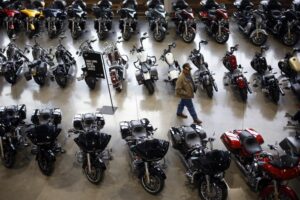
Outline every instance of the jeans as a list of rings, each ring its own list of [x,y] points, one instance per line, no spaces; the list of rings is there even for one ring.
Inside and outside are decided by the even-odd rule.
[[[181,99],[178,105],[177,112],[177,114],[182,114],[184,107],[186,106],[189,112],[193,119],[194,120],[198,120],[198,118],[195,110],[194,107],[192,100],[193,99]]]

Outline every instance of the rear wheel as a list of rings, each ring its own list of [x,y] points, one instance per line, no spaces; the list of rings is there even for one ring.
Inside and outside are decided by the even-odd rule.
[[[84,168],[84,172],[87,178],[91,183],[96,184],[100,184],[98,183],[102,180],[104,172],[104,170],[103,169],[99,167],[95,167],[94,165],[91,165],[91,172],[89,172],[87,163],[86,166]]]
[[[202,200],[223,200],[227,199],[228,194],[228,190],[226,184],[222,181],[221,181],[214,179],[210,179],[210,193],[208,193],[207,187],[207,183],[205,179],[204,178],[200,180],[199,185],[199,195]]]
[[[147,180],[146,175],[142,176],[141,181],[141,183],[143,187],[148,193],[153,194],[157,194],[163,189],[164,185],[164,179],[160,176],[157,174],[149,174],[149,182],[147,182]]]

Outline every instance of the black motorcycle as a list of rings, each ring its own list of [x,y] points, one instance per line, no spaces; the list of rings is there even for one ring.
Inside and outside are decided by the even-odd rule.
[[[300,33],[300,2],[299,0],[295,0],[292,2],[291,9],[296,12],[298,20],[298,26],[297,24],[298,33]]]
[[[242,16],[243,18],[244,13],[249,11],[249,10],[253,9],[254,5],[250,0],[235,0],[235,2],[233,4],[234,6],[237,10],[233,12],[233,17],[235,17],[237,19],[241,18]]]
[[[154,81],[158,80],[158,75],[156,67],[156,57],[154,56],[148,56],[147,52],[144,50],[143,43],[143,39],[144,41],[147,37],[148,39],[147,33],[144,33],[142,37],[140,39],[140,47],[136,49],[135,45],[131,51],[132,55],[136,50],[137,54],[138,60],[134,62],[134,65],[136,69],[137,69],[135,74],[136,78],[137,81],[139,85],[144,84],[148,90],[149,94],[153,94],[155,90],[154,85]]]
[[[135,32],[137,25],[138,19],[136,10],[137,8],[137,4],[136,0],[124,0],[122,3],[122,8],[117,11],[117,12],[120,16],[119,25],[120,31],[121,29],[122,36],[125,41],[128,41],[131,37],[134,32]]]
[[[68,20],[69,21],[68,28],[70,29],[71,33],[73,39],[78,39],[78,37],[82,34],[85,29],[86,25],[87,12],[86,11],[86,3],[82,0],[75,0],[77,1],[73,1],[72,5],[69,6],[67,10]]]
[[[26,137],[21,129],[24,128],[25,124],[24,120],[26,119],[26,107],[23,103],[22,105],[14,105],[10,106],[0,107],[0,144],[1,158],[3,165],[7,168],[12,168],[14,164],[16,159],[15,159],[18,148],[19,149],[27,146]]]
[[[200,53],[201,48],[201,44],[205,44],[205,45],[209,42],[202,40],[199,43],[199,47],[198,49],[194,49],[192,50],[190,56],[189,54],[189,58],[192,62],[197,68],[198,70],[194,73],[195,84],[199,84],[200,88],[204,89],[209,97],[211,98],[213,97],[213,93],[214,89],[217,93],[218,89],[215,80],[213,77],[213,75],[209,69],[208,70],[208,65],[204,60],[204,58],[201,52]]]
[[[74,70],[74,66],[76,63],[75,59],[69,51],[63,46],[61,42],[67,36],[60,36],[59,39],[59,44],[56,48],[55,56],[58,64],[57,65],[53,70],[52,72],[56,81],[59,86],[63,88],[66,87],[68,80],[69,77],[71,77],[71,73],[73,73],[75,69]]]
[[[168,27],[168,23],[166,19],[166,16],[167,14],[165,10],[164,5],[160,0],[149,0],[148,2],[147,0],[147,5],[148,9],[145,13],[146,16],[149,23],[150,30],[153,32],[153,36],[156,41],[160,42],[164,40]]]
[[[266,17],[264,13],[262,11],[258,10],[248,10],[243,12],[243,15],[238,18],[238,25],[239,29],[245,36],[249,37],[249,38],[254,45],[259,46],[263,45],[267,41],[268,35],[266,31]]]
[[[2,67],[3,63],[5,63],[7,59],[4,53],[6,51],[4,49],[0,48],[0,75],[4,75],[2,73]]]
[[[213,149],[213,144],[214,138],[205,138],[207,137],[205,132],[201,126],[195,125],[194,124],[190,126],[171,127],[169,133],[171,137],[173,148],[179,151],[179,155],[183,162],[187,170],[186,176],[187,176],[191,184],[195,184],[198,186],[200,198],[204,200],[211,199],[219,199],[223,200],[227,199],[228,193],[228,189],[224,179],[225,174],[225,170],[229,168],[231,162],[230,153],[227,151],[217,150]],[[206,147],[209,143],[210,148]]]
[[[52,49],[46,49],[41,46],[40,45],[37,41],[37,37],[39,37],[39,35],[35,35],[34,38],[35,42],[33,46],[27,45],[28,46],[32,48],[32,54],[33,60],[30,64],[26,65],[28,66],[24,73],[25,79],[28,81],[32,79],[32,77],[37,84],[41,86],[44,86],[47,80],[47,78],[51,76],[51,75],[48,69],[48,66],[53,67],[54,65],[53,61],[54,57],[51,53],[52,53]]]
[[[168,150],[169,142],[159,139],[155,139],[152,137],[156,129],[153,128],[148,119],[144,118],[140,120],[136,120],[126,121],[120,122],[120,128],[122,139],[125,140],[129,148],[129,152],[131,160],[131,165],[133,170],[141,181],[141,184],[145,190],[151,194],[157,194],[163,189],[166,176],[159,161],[163,159]]]
[[[280,147],[284,150],[287,155],[294,157],[300,157],[300,133],[296,133],[296,135],[294,136],[289,136],[283,139],[279,144]]]
[[[56,141],[59,134],[60,134],[61,130],[58,126],[61,122],[61,111],[58,107],[53,109],[36,109],[31,117],[31,120],[33,124],[28,127],[26,131],[28,137],[34,145],[31,152],[36,155],[36,159],[39,167],[41,171],[44,175],[49,176],[53,173],[54,169],[54,165],[56,160],[56,153],[64,153],[64,151]]]
[[[264,52],[269,48],[265,46],[261,46],[261,50],[260,52],[256,52],[254,57],[251,62],[251,66],[258,74],[258,75],[257,79],[260,80],[260,84],[262,88],[262,91],[269,95],[271,97],[272,101],[276,103],[279,101],[280,95],[284,95],[284,91],[280,88],[278,79],[275,76],[276,73],[272,73],[272,68],[271,66],[267,64],[266,58],[263,56]],[[253,86],[257,86],[256,82]],[[257,81],[256,78],[255,81]]]
[[[180,0],[175,3],[172,3],[172,7],[174,12],[174,16],[172,18],[176,26],[176,33],[181,36],[184,41],[184,42],[189,43],[193,42],[196,35],[196,24],[195,19],[192,8],[183,0]]]
[[[67,15],[66,14],[65,10],[66,2],[63,0],[55,0],[49,8],[45,8],[43,11],[43,14],[45,18],[45,26],[47,30],[49,38],[53,38],[59,35],[64,29],[64,24],[65,26],[64,20],[65,20]]]
[[[92,63],[93,64],[86,65],[81,68],[83,72],[83,74],[78,78],[77,78],[79,81],[84,79],[86,83],[90,89],[94,89],[96,85],[96,81],[100,78],[99,72],[99,68]],[[79,47],[79,51],[76,52],[77,55],[85,57],[83,56],[86,54],[91,53],[95,53],[95,52],[90,44],[96,41],[96,39],[93,40],[87,40],[81,43]]]
[[[279,69],[281,70],[281,74],[286,77],[287,77],[290,83],[292,91],[295,93],[298,98],[300,98],[300,79],[299,75],[300,69],[300,62],[296,55],[299,51],[300,53],[300,48],[294,48],[292,52],[288,52],[283,59],[278,62]]]
[[[112,28],[112,20],[113,16],[112,5],[111,1],[107,0],[101,0],[96,4],[92,7],[93,13],[96,18],[94,21],[94,27],[97,32],[97,33],[99,40],[104,40],[106,37],[108,33]]]
[[[103,116],[99,113],[87,113],[85,114],[80,114],[75,116],[73,120],[73,125],[74,129],[69,131],[79,135],[74,140],[80,149],[80,151],[76,153],[76,155],[78,162],[82,163],[82,168],[87,178],[90,182],[94,184],[98,184],[102,179],[104,175],[104,171],[106,170],[106,166],[105,161],[111,160],[110,151],[106,148],[112,136],[99,131],[103,128],[105,122]]]

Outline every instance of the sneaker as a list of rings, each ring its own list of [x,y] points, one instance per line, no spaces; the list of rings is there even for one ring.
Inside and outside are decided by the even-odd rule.
[[[176,115],[179,117],[186,118],[187,118],[187,115],[186,115],[182,113]]]
[[[196,119],[195,121],[194,119],[194,124],[201,125],[202,123],[202,121],[198,119]]]

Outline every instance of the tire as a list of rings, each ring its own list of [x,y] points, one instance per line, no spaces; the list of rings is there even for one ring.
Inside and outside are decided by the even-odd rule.
[[[151,95],[153,94],[155,89],[154,90],[154,86],[151,80],[147,80],[146,82],[145,80],[145,86],[148,90],[150,96]]]
[[[121,82],[117,88],[116,86],[116,91],[120,93],[122,90],[122,85]]]
[[[164,179],[160,176],[157,174],[149,174],[150,178],[150,182],[151,183],[147,184],[146,177],[144,174],[141,178],[141,184],[144,189],[149,193],[155,195],[153,194],[158,194],[163,189],[164,185]]]
[[[199,195],[202,200],[211,200],[209,199],[218,200],[226,200],[228,195],[228,190],[226,184],[225,185],[224,181],[220,181],[216,179],[213,178],[211,179],[210,180],[211,187],[210,187],[212,190],[212,194],[216,196],[209,197],[207,196],[206,191],[207,186],[205,178],[204,178],[199,181]]]
[[[294,200],[293,196],[292,196],[289,194],[283,191],[279,191],[279,199],[282,200]],[[262,200],[273,200],[275,199],[274,195],[274,191],[271,192],[265,196],[259,199]]]
[[[127,30],[126,28],[125,32],[122,33],[122,38],[126,41],[130,40],[131,36],[131,34],[128,28]]]
[[[38,160],[38,165],[41,171],[44,175],[49,176],[53,173],[54,169],[54,161],[47,158],[45,157],[47,156],[42,156],[40,152],[38,154],[37,162]]]
[[[85,79],[86,83],[90,89],[95,89],[96,83],[96,78],[91,76],[86,76]]]
[[[5,146],[3,150],[4,152],[4,158],[2,158],[3,165],[7,168],[12,168],[15,162],[15,152],[10,148],[6,147]]]
[[[67,84],[67,77],[63,75],[57,75],[56,74],[55,79],[57,83],[60,87],[65,88]]]
[[[191,27],[189,27],[187,32],[188,32],[187,36],[184,32],[182,36],[182,37],[184,41],[184,42],[189,43],[193,42],[195,38],[196,34],[195,30]]]
[[[11,38],[15,35],[15,30],[13,29],[8,29],[7,32],[8,37]]]
[[[155,31],[157,30],[154,30],[153,35],[154,39],[158,42],[160,42],[164,40],[166,32],[165,34],[165,30],[164,32],[160,27],[158,30],[158,32]]]
[[[50,39],[51,39],[55,38],[56,34],[56,32],[52,31],[48,31],[48,35]]]
[[[207,94],[209,98],[212,98],[213,96],[213,85],[211,84],[207,85],[206,84],[205,89]]]
[[[95,184],[99,184],[103,177],[104,171],[103,169],[99,167],[95,167],[93,164],[91,167],[91,171],[93,172],[89,173],[88,170],[88,165],[86,164],[84,168],[84,172],[87,178],[91,183]]]
[[[17,82],[17,78],[16,74],[12,73],[6,73],[4,76],[6,81],[11,84],[13,85],[14,84]]]
[[[80,32],[78,31],[73,31],[75,32],[71,32],[72,37],[75,41],[76,40],[79,38],[80,34]]]
[[[279,103],[278,102],[280,98],[280,92],[277,87],[274,87],[270,89],[270,93],[269,93],[273,102],[275,103]]]
[[[229,33],[227,32],[220,32],[223,34],[219,35],[217,34],[219,33],[216,33],[215,38],[216,42],[220,44],[222,44],[226,43],[229,38]]]
[[[247,101],[248,93],[248,92],[247,88],[242,88],[244,89],[239,89],[239,92],[242,100],[245,102]]]
[[[294,46],[298,41],[298,37],[296,33],[291,33],[291,37],[289,39],[287,34],[289,33],[285,33],[282,38],[283,42],[286,46]]]
[[[44,86],[46,81],[46,77],[44,76],[34,76],[34,78],[33,76],[34,80],[38,85],[43,86]]]
[[[106,33],[107,32],[101,31],[97,33],[97,35],[99,39],[100,40],[104,40],[106,37]]]
[[[171,83],[171,84],[175,89],[176,86],[177,78],[175,79],[173,79]]]
[[[257,46],[261,46],[261,45],[265,44],[268,38],[268,36],[260,32],[261,33],[256,34],[258,35],[257,37],[255,33],[254,37],[251,38],[251,42],[255,45]]]

